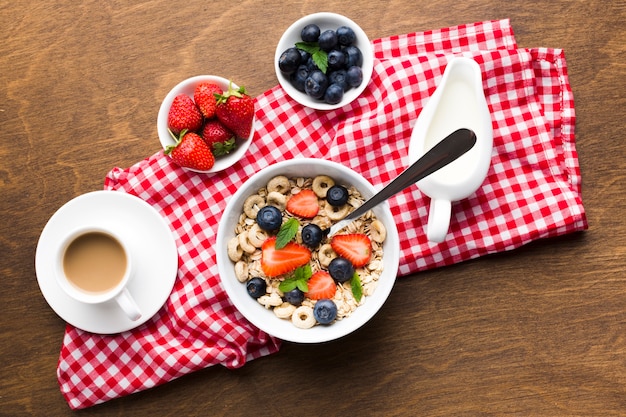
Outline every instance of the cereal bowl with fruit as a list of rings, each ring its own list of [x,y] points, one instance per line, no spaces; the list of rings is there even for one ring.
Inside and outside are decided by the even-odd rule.
[[[323,232],[376,193],[377,188],[355,171],[338,163],[315,158],[296,158],[271,165],[251,176],[228,201],[218,228],[217,239],[217,263],[221,282],[231,301],[243,316],[260,329],[282,340],[300,343],[319,343],[338,339],[357,330],[370,320],[384,304],[394,285],[399,263],[399,237],[388,203],[383,202],[332,236]]]
[[[365,89],[371,78],[374,63],[372,46],[365,32],[352,20],[339,14],[323,12],[305,16],[294,23],[284,32],[277,45],[274,62],[276,74],[280,84],[289,96],[302,105],[319,110],[331,110],[347,105],[358,97]]]
[[[244,88],[222,77],[210,75],[200,75],[183,80],[170,90],[161,104],[157,118],[157,133],[165,153],[177,164],[188,170],[203,173],[214,173],[230,167],[242,158],[248,149],[254,135],[254,101],[246,92]]]

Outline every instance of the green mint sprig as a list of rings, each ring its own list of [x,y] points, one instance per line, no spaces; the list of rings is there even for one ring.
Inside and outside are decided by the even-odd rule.
[[[295,218],[292,217],[282,224],[277,235],[275,245],[276,249],[280,249],[284,248],[287,243],[293,239],[296,235],[299,227],[299,221]]]
[[[314,62],[321,71],[325,74],[328,68],[328,53],[320,48],[317,42],[298,42],[294,45],[299,49],[309,53],[311,55]]]
[[[354,297],[357,302],[360,302],[361,299],[363,294],[362,291],[362,285],[360,279],[360,277],[356,271],[351,279],[351,289]]]
[[[307,281],[311,278],[312,274],[311,266],[307,264],[297,268],[292,276],[283,280],[279,285],[279,290],[285,293],[297,288],[304,292],[308,292],[308,286]]]

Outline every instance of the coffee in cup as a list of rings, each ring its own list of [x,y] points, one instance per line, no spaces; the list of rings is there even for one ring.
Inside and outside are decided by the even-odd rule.
[[[104,228],[86,227],[70,232],[65,238],[59,250],[57,265],[57,280],[62,289],[71,297],[80,302],[92,304],[100,304],[114,299],[129,318],[134,321],[142,316],[136,303],[128,291],[127,285],[132,276],[132,260],[129,252],[122,240],[111,231]]]

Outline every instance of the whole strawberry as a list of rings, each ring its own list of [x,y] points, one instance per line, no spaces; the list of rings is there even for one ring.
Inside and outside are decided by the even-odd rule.
[[[194,91],[193,99],[196,104],[205,118],[210,119],[214,117],[216,112],[217,102],[216,94],[222,94],[223,92],[222,88],[217,84],[210,82],[202,82],[197,85]]]
[[[227,127],[235,133],[238,137],[247,139],[251,131],[254,118],[254,102],[252,98],[246,94],[245,88],[241,86],[238,90],[234,90],[231,83],[227,92],[217,97],[217,107],[216,114],[218,119]]]
[[[184,130],[195,132],[199,131],[202,126],[203,119],[202,114],[192,99],[192,98],[184,94],[180,94],[174,98],[174,99],[168,113],[168,127],[173,133],[178,134]]]
[[[202,131],[202,137],[212,151],[215,157],[227,154],[235,149],[235,134],[221,123],[218,119],[211,119],[206,122]]]
[[[164,153],[170,156],[174,162],[183,167],[189,168],[201,171],[205,171],[209,170],[213,167],[215,160],[211,150],[202,138],[196,133],[183,130],[180,135],[180,139],[173,135],[177,144],[166,147]]]

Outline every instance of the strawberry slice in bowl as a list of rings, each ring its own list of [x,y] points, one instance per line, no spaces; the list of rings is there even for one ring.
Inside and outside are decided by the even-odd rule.
[[[216,85],[225,94],[230,88],[240,92],[243,88],[231,81],[222,77],[210,75],[199,75],[183,80],[171,89],[162,102],[157,117],[157,131],[160,142],[164,150],[176,144],[170,132],[172,130],[168,124],[169,112],[175,97],[184,94],[188,96],[193,100],[196,87],[203,84]],[[214,153],[215,161],[212,168],[205,170],[186,166],[182,166],[183,169],[200,173],[213,173],[221,171],[230,167],[239,161],[246,153],[253,139],[255,130],[254,126],[255,120],[252,114],[252,119],[247,122],[250,127],[248,137],[236,137],[233,145],[228,145],[228,152],[222,152],[218,155]],[[209,117],[203,115],[203,122],[216,119],[218,105],[216,100],[214,112],[204,110]],[[202,109],[206,106],[205,99],[201,100],[198,113],[202,114]],[[254,107],[254,100],[247,95],[246,101],[248,110],[251,102]],[[194,133],[202,134],[203,123]],[[218,96],[220,91],[216,89]],[[178,166],[177,162],[171,161]]]

